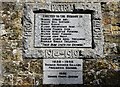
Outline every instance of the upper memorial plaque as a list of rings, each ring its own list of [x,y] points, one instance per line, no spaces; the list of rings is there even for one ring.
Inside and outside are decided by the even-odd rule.
[[[23,47],[24,45],[23,52],[23,56],[26,58],[95,58],[102,57],[103,55],[103,49],[104,41],[103,32],[103,28],[101,22],[102,22],[101,7],[101,3],[83,2],[53,2],[50,0],[47,1],[49,2],[45,3],[36,3],[38,4],[30,3],[26,3],[24,6],[23,26],[24,27],[23,38]]]
[[[89,47],[87,48],[92,47],[92,37],[91,20],[91,14],[81,14],[63,13],[36,13],[35,16],[35,37],[34,46],[37,47]]]

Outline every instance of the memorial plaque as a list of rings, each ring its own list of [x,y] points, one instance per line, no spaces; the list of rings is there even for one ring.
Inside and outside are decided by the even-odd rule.
[[[101,3],[96,3],[73,2],[62,2],[62,3],[57,1],[55,2],[50,1],[52,0],[48,0],[47,3],[36,3],[39,5],[36,5],[32,3],[26,3],[24,7],[24,12],[23,23],[24,29],[23,36],[23,47],[24,45],[23,52],[23,56],[26,58],[42,58],[43,60],[43,84],[83,84],[83,59],[86,58],[102,58],[103,56],[103,46],[104,42],[103,33],[103,28],[101,24],[102,20],[101,9]]]
[[[92,47],[92,37],[91,20],[91,14],[83,14],[77,13],[79,14],[69,13],[39,13],[35,14],[35,43],[34,41],[35,47]]]
[[[83,60],[81,59],[44,59],[43,62],[43,84],[82,84],[83,82],[83,72],[82,74],[83,68],[82,70],[83,66]]]
[[[23,56],[26,58],[81,58],[92,58],[103,57],[103,47],[104,41],[103,32],[103,28],[101,24],[102,15],[101,14],[101,3],[97,3],[71,2],[61,2],[63,3],[57,2],[53,2],[50,0],[48,4],[38,3],[37,7],[35,4],[30,3],[26,3],[24,7],[23,28],[24,26],[23,39],[23,47],[24,45],[23,52]]]

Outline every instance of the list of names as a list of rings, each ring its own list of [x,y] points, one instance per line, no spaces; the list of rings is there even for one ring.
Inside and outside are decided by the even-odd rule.
[[[92,40],[91,25],[91,15],[89,14],[79,14],[63,13],[37,13],[39,14],[35,14],[35,47],[91,47]]]

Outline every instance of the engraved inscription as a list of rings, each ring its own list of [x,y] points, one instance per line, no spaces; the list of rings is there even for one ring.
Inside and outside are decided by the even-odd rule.
[[[73,11],[74,8],[73,7],[74,4],[69,4],[71,3],[67,4],[66,3],[62,4],[58,3],[56,4],[52,3],[54,4],[51,4],[51,11]]]
[[[39,14],[35,14],[35,19],[36,17],[35,24],[35,47],[92,47],[92,40],[91,19],[91,14],[79,14],[63,13],[37,13]]]
[[[94,32],[93,30],[94,34],[94,38],[97,40],[101,40],[102,39],[101,30],[101,25],[100,20],[94,20]]]
[[[31,3],[25,3],[24,5],[23,26],[24,30],[23,31],[23,47],[24,45],[23,52],[23,57],[26,58],[73,58],[91,58],[102,57],[103,55],[103,47],[104,41],[103,32],[103,28],[101,24],[102,17],[101,14],[101,5],[100,3],[96,3],[74,2],[63,2],[65,3],[57,2],[50,2],[49,7],[47,5],[43,5],[43,3],[41,3],[36,6]],[[82,9],[83,11],[88,10],[93,10],[93,13],[81,13]],[[38,11],[37,9],[43,9],[39,11],[43,11],[45,13],[35,13],[35,9],[36,10]],[[60,37],[60,34],[63,34],[63,37]],[[74,16],[70,18],[71,15],[76,15]],[[82,16],[77,18],[77,14],[78,16]],[[78,24],[80,26],[75,26]],[[65,36],[64,38],[65,34],[67,34],[66,37]],[[46,41],[51,41],[49,42],[44,42]],[[69,15],[69,17],[66,16]],[[67,27],[67,28],[64,27],[68,26]],[[51,13],[54,12],[56,13]],[[76,12],[78,13],[73,13]],[[46,17],[49,16],[51,17]],[[62,27],[58,27],[59,26],[60,26]],[[52,48],[55,47],[57,48]],[[45,7],[45,11],[44,9]],[[44,18],[43,16],[44,14]]]
[[[43,59],[43,84],[83,84],[83,60],[81,59]]]

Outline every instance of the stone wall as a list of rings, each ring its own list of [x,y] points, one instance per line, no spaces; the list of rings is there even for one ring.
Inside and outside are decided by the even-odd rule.
[[[45,87],[75,87],[80,87],[80,85],[53,85],[42,85],[43,71],[42,63],[43,59],[24,59],[22,55],[23,43],[22,45],[23,35],[23,28],[22,23],[23,11],[24,3],[27,2],[35,2],[35,0],[28,0],[24,1],[20,0],[4,0],[4,3],[2,0],[0,3],[0,32],[1,38],[0,42],[1,46],[0,51],[1,49],[0,57],[1,55],[0,66],[1,67],[0,74],[0,83],[2,87],[10,86],[14,86],[27,87],[32,87],[36,86]],[[104,35],[104,56],[103,58],[91,59],[85,59],[83,69],[85,70],[83,71],[84,77],[84,85],[89,85],[87,86],[96,85],[114,85],[119,86],[120,84],[120,75],[119,73],[120,67],[119,63],[120,59],[120,32],[120,5],[119,7],[120,2],[116,1],[117,2],[109,2],[109,0],[103,1],[103,2],[100,0],[101,2],[102,16],[102,23]],[[48,1],[41,0],[40,2],[44,3]],[[99,1],[97,0],[91,1],[94,2]]]

